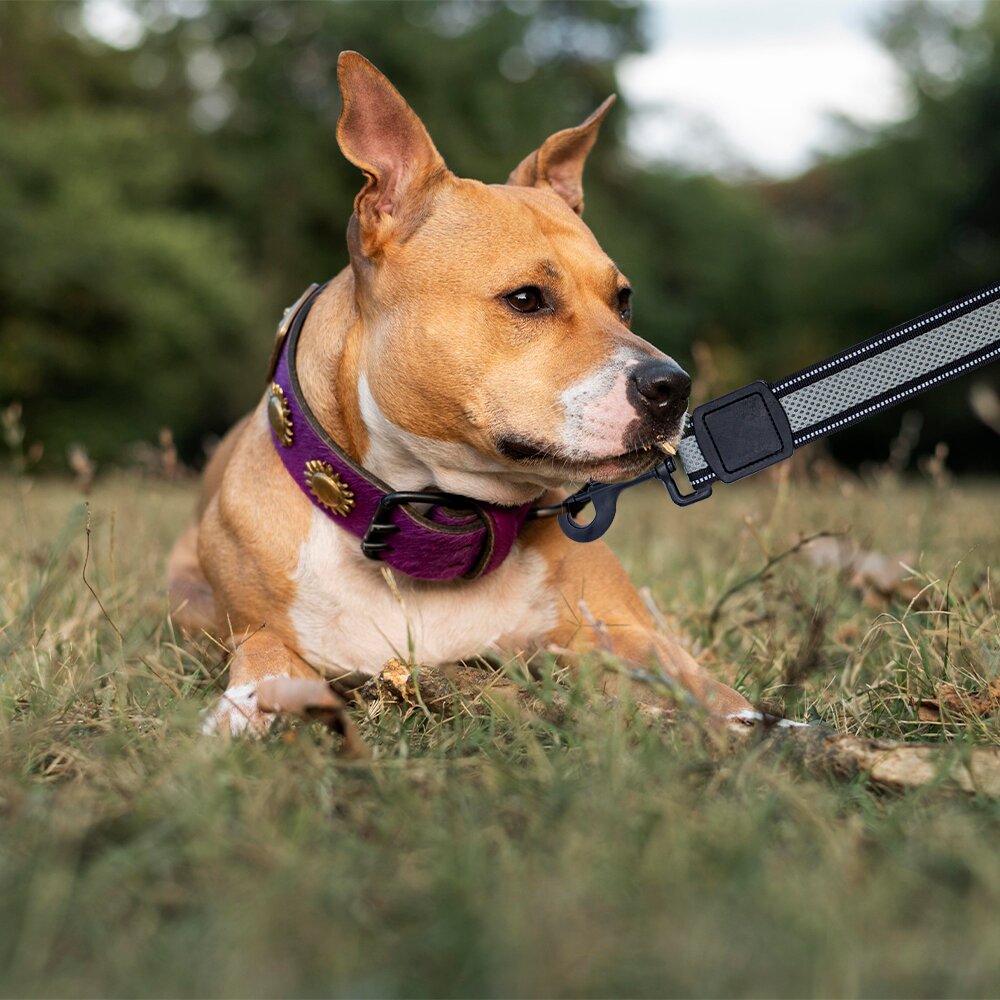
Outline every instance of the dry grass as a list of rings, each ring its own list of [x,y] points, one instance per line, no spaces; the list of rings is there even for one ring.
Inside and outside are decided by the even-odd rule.
[[[356,717],[376,756],[368,763],[337,759],[334,738],[316,728],[293,729],[265,743],[225,743],[198,736],[199,713],[223,677],[224,659],[178,643],[165,616],[163,566],[170,543],[191,510],[193,487],[121,478],[98,483],[89,510],[65,483],[0,479],[0,656],[0,991],[5,995],[995,995],[999,989],[1000,803],[926,791],[898,798],[807,777],[759,746],[727,757],[684,725],[660,732],[595,699],[587,682],[528,681],[514,668],[504,680],[534,696],[534,711],[502,698],[460,699],[443,713],[389,706]],[[1000,744],[997,719],[952,715],[922,723],[915,704],[947,681],[969,691],[1000,676],[1000,627],[989,569],[1000,561],[1000,487],[903,485],[887,480],[872,490],[852,481],[820,489],[776,481],[723,488],[709,504],[678,512],[653,490],[625,499],[612,541],[635,579],[646,584],[669,625],[690,637],[700,656],[761,701],[800,719],[818,717],[846,731],[911,740]],[[888,596],[852,584],[850,572],[815,566],[797,543],[811,533],[844,531],[867,551],[907,556],[911,579]]]

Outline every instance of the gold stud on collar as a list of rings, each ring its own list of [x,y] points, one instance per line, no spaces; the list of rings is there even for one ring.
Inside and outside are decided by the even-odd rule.
[[[294,431],[289,404],[280,385],[272,383],[269,392],[267,411],[270,425],[281,445],[288,448],[293,444]]]
[[[353,492],[336,473],[330,464],[319,460],[309,460],[305,467],[305,477],[310,491],[320,505],[341,516],[348,515],[356,503]]]

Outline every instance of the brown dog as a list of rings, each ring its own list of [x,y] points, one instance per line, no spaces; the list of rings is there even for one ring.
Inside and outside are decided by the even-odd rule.
[[[367,176],[348,227],[349,266],[325,287],[306,317],[296,355],[302,392],[322,428],[352,460],[396,490],[442,490],[499,506],[555,501],[564,482],[629,478],[655,463],[654,441],[680,439],[690,380],[671,360],[631,332],[628,283],[581,220],[583,167],[611,98],[581,125],[550,137],[499,186],[459,178],[448,170],[420,120],[386,79],[358,53],[344,52],[337,70],[344,103],[337,134],[343,154]],[[348,684],[372,675],[394,654],[431,666],[491,653],[528,655],[542,649],[571,655],[602,647],[635,664],[657,663],[716,715],[750,710],[747,700],[709,676],[678,643],[657,633],[644,604],[610,550],[601,542],[580,545],[566,540],[554,520],[528,521],[502,564],[476,578],[433,583],[396,573],[391,586],[380,563],[363,556],[356,538],[318,507],[283,466],[265,399],[226,436],[206,471],[200,522],[181,537],[170,560],[171,601],[181,626],[229,635],[235,647],[227,693],[214,709],[213,724],[228,732],[265,730],[271,719],[257,704],[257,687],[266,677],[322,677]]]

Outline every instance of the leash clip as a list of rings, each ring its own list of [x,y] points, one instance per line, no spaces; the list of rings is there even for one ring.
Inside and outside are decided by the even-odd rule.
[[[535,517],[549,516],[559,510],[558,521],[563,533],[573,541],[586,542],[595,540],[604,535],[613,522],[615,516],[618,497],[622,491],[652,479],[661,481],[674,504],[680,507],[686,507],[709,498],[712,494],[711,483],[686,494],[682,493],[672,475],[677,469],[673,457],[668,457],[652,469],[630,480],[620,483],[604,484],[592,482],[576,493],[552,508],[540,508],[533,513]],[[588,503],[593,504],[595,512],[592,521],[583,524],[575,518]]]
[[[572,540],[579,542],[587,542],[595,540],[604,535],[614,520],[618,497],[621,491],[627,487],[651,478],[653,473],[649,472],[633,480],[614,484],[589,483],[579,491],[563,501],[561,505],[562,511],[558,516],[558,523],[564,534]],[[587,524],[576,521],[576,517],[588,504],[594,504],[594,517]]]

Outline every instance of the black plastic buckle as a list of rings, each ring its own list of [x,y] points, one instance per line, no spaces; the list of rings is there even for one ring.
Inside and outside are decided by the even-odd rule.
[[[790,457],[794,447],[791,427],[782,406],[766,382],[758,381],[696,408],[692,417],[697,442],[708,465],[719,480],[728,483],[739,480]]]
[[[389,518],[393,509],[400,506],[415,503],[446,507],[450,510],[468,511],[484,518],[482,511],[468,498],[448,493],[432,491],[398,491],[386,494],[379,502],[374,512],[361,542],[361,549],[365,556],[375,561],[382,560],[382,553],[392,547],[385,538],[399,531],[399,526]]]

